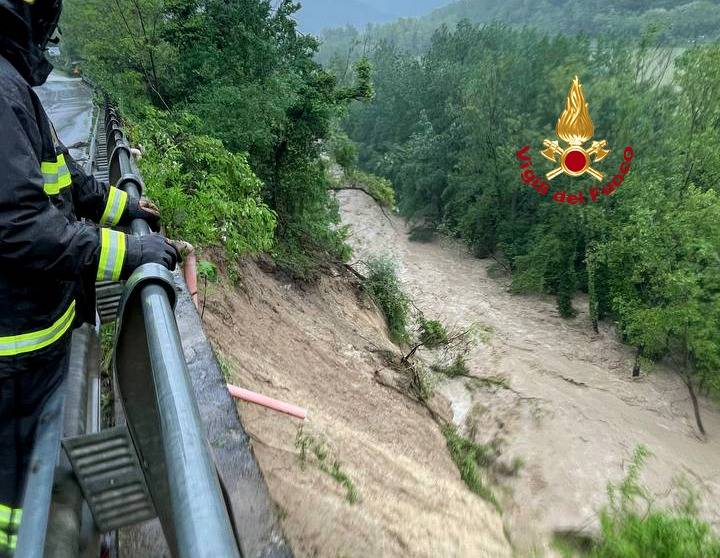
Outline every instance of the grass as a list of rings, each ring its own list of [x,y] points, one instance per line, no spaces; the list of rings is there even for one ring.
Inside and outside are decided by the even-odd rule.
[[[378,305],[384,314],[386,318],[391,338],[398,343],[407,342],[409,337],[407,329],[410,301],[402,289],[397,275],[395,263],[388,258],[372,258],[367,262],[368,274],[363,284],[363,288]]]
[[[487,387],[499,387],[503,389],[510,389],[510,384],[508,379],[504,377],[498,376],[488,376],[484,377],[478,377],[473,379],[480,384]]]
[[[345,498],[348,503],[353,504],[357,503],[359,499],[359,493],[354,483],[347,473],[343,469],[341,463],[337,459],[332,456],[332,452],[325,442],[318,440],[315,436],[305,433],[300,429],[297,434],[295,446],[300,450],[299,458],[303,467],[314,458],[314,463],[320,470],[328,475],[341,485],[345,491]]]
[[[478,324],[476,327],[476,333],[480,342],[487,344],[492,340],[495,334],[495,330],[493,326],[486,324]]]
[[[219,366],[221,372],[224,379],[226,383],[231,383],[232,375],[232,365],[229,358],[225,355],[223,351],[218,348],[214,343],[213,345],[213,351]]]
[[[448,424],[443,430],[451,457],[458,468],[462,479],[471,491],[490,503],[500,512],[501,508],[493,492],[488,485],[488,469],[495,463],[495,449],[488,445],[477,444],[460,435],[454,426]]]
[[[419,362],[407,362],[406,366],[410,373],[411,381],[411,386],[412,391],[419,400],[424,403],[431,399],[435,386],[435,379],[431,371]]]
[[[563,557],[614,558],[720,558],[720,537],[712,531],[710,525],[697,517],[696,495],[692,488],[680,486],[684,491],[684,501],[681,505],[669,508],[658,508],[647,488],[640,483],[640,473],[650,452],[642,446],[637,446],[624,480],[617,485],[608,484],[609,503],[600,513],[600,537],[596,540],[587,540],[582,536],[563,534],[556,535],[553,544]]]
[[[458,355],[450,364],[444,365],[437,364],[432,366],[432,370],[449,378],[454,378],[468,376],[470,375],[470,371],[466,359],[464,355]]]

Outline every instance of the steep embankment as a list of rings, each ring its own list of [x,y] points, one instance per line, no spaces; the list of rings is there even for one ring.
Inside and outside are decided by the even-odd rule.
[[[554,531],[596,529],[598,509],[606,502],[606,483],[623,477],[623,468],[637,444],[645,444],[656,456],[648,462],[644,478],[663,504],[668,502],[667,488],[682,475],[700,492],[702,515],[720,527],[720,412],[715,404],[702,402],[703,419],[709,435],[705,441],[698,437],[687,390],[676,375],[661,367],[635,381],[629,376],[634,356],[632,349],[621,344],[613,330],[605,325],[599,335],[593,334],[584,305],[576,304],[580,316],[570,321],[559,318],[554,300],[510,295],[505,281],[488,278],[490,263],[471,257],[461,245],[445,240],[424,244],[408,242],[406,225],[399,217],[386,217],[368,197],[353,191],[339,194],[344,222],[351,225],[356,259],[389,252],[399,264],[399,276],[418,307],[429,316],[463,327],[475,321],[494,333],[474,350],[468,359],[472,375],[504,377],[508,387],[495,386],[479,389],[471,386],[462,378],[445,382],[438,388],[451,400],[455,422],[474,434],[478,442],[499,442],[507,459],[520,458],[526,463],[519,476],[507,486],[509,494],[504,503],[504,517],[514,542],[523,557],[535,548],[547,547],[548,537]]]
[[[317,285],[302,289],[277,277],[271,270],[248,262],[242,267],[239,285],[212,285],[204,316],[205,328],[230,371],[231,381],[248,388],[310,408],[310,421],[301,428],[298,421],[246,404],[240,404],[241,415],[275,501],[279,504],[284,527],[297,556],[350,556],[511,556],[500,516],[487,503],[467,490],[449,456],[442,433],[425,408],[376,380],[376,372],[384,367],[381,352],[395,349],[387,337],[384,321],[375,307],[362,299],[348,277],[323,278]],[[301,462],[301,447],[305,447],[306,461]]]

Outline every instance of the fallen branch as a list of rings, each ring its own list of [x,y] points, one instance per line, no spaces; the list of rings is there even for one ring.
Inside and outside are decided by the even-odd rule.
[[[395,226],[392,220],[385,210],[381,202],[366,189],[356,185],[350,186],[334,186],[330,188],[330,190],[337,191],[348,190],[361,192],[372,198],[375,202],[380,210],[394,229]]]
[[[506,273],[511,274],[512,274],[512,270],[511,269],[507,264],[503,262],[494,255],[489,256],[499,265],[504,269]]]
[[[344,267],[362,281],[368,280],[367,279],[367,277],[362,274],[352,267],[352,265],[348,264],[343,264]]]

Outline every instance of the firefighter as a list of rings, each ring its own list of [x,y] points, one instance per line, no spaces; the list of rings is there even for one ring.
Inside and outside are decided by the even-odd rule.
[[[157,233],[139,238],[112,229],[140,216],[157,225],[160,217],[155,207],[143,200],[130,199],[126,193],[85,175],[59,141],[32,87],[44,83],[52,67],[43,54],[56,29],[63,0],[0,0],[0,556],[12,556],[22,515],[21,504],[25,479],[39,415],[50,395],[62,382],[68,366],[69,337],[74,327],[96,321],[94,281],[126,279],[137,266],[153,261],[173,270],[179,255],[171,243]]]

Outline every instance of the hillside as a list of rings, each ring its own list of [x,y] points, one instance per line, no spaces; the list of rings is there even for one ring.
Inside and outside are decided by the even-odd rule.
[[[328,29],[322,34],[323,44],[317,58],[322,62],[327,62],[337,53],[344,55],[352,42],[362,35],[372,45],[386,40],[403,50],[421,54],[426,48],[434,31],[443,25],[453,27],[462,20],[482,24],[497,22],[519,27],[527,26],[551,33],[585,34],[605,38],[636,37],[649,29],[658,29],[663,39],[674,44],[685,44],[710,41],[718,38],[720,31],[720,5],[716,0],[674,1],[661,0],[656,2],[622,0],[575,2],[568,0],[541,0],[537,2],[522,0],[459,0],[416,19],[402,19],[389,23],[362,28]]]
[[[325,277],[314,285],[301,287],[283,277],[266,259],[263,266],[244,261],[239,271],[241,280],[235,288],[226,281],[211,287],[205,313],[205,328],[232,382],[309,408],[309,420],[304,423],[249,404],[238,405],[244,425],[253,440],[253,447],[283,521],[283,527],[296,556],[316,557],[361,556],[406,557],[464,556],[511,557],[500,516],[491,505],[465,487],[447,449],[445,438],[425,407],[381,382],[386,372],[382,351],[399,351],[388,338],[383,316],[369,299],[360,296],[352,277]],[[447,402],[439,395],[433,405],[449,419]]]

